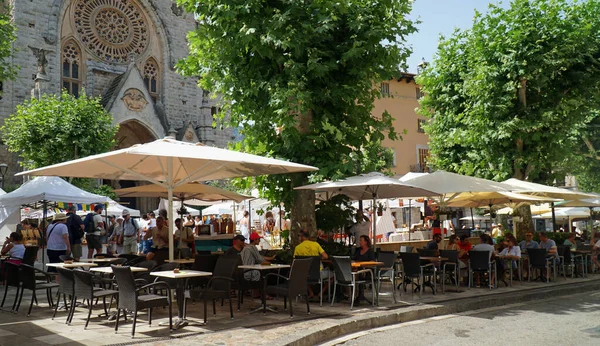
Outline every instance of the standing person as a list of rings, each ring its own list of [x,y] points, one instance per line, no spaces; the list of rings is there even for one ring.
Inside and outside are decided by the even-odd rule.
[[[105,225],[102,218],[101,214],[104,208],[102,204],[96,204],[94,207],[94,212],[87,215],[84,221],[84,223],[86,234],[86,238],[88,250],[88,254],[87,258],[93,258],[94,251],[95,249],[97,254],[102,252],[102,247],[101,236],[106,233]]]
[[[138,226],[140,227],[140,235],[137,240],[138,244],[138,255],[142,255],[144,250],[143,248],[144,244],[144,238],[148,229],[148,221],[149,219],[147,214],[143,214],[138,222]]]
[[[361,236],[365,236],[369,237],[369,233],[370,223],[366,217],[365,219],[364,213],[361,209],[356,212],[356,223],[352,226],[350,230],[351,234],[353,234],[354,238],[354,243],[358,243]]]
[[[68,217],[65,213],[59,213],[54,215],[52,224],[48,225],[46,230],[47,240],[47,252],[49,263],[59,263],[61,261],[59,256],[71,253],[68,228],[65,223]],[[48,271],[56,271],[55,268],[49,268]]]
[[[117,254],[123,254],[123,244],[124,240],[123,233],[123,217],[119,216],[116,221],[113,231],[109,237],[109,245],[111,248],[112,253]]]
[[[156,227],[156,219],[155,214],[154,212],[148,212],[148,217],[146,231],[144,237],[141,237],[141,241],[143,242],[142,250],[142,254],[146,255],[150,252],[153,246],[153,241],[151,235],[147,237],[148,233],[150,233],[152,229]]]
[[[122,212],[123,222],[122,226],[123,236],[123,254],[135,254],[137,250],[137,240],[139,236],[139,227],[136,220],[132,219],[130,213],[129,209],[124,209]]]
[[[243,217],[240,221],[240,231],[242,236],[246,239],[248,239],[250,235],[249,213],[248,211],[244,211]]]
[[[184,223],[183,222],[183,227],[187,227],[192,229],[193,232],[195,232],[195,224],[191,214],[187,214],[189,215],[186,215],[186,219]]]
[[[69,233],[69,239],[71,247],[71,256],[78,262],[83,255],[81,242],[85,234],[85,228],[82,220],[76,213],[77,209],[75,205],[68,206],[67,213],[68,218],[66,223]]]
[[[263,222],[263,226],[262,230],[263,232],[263,236],[272,234],[275,224],[275,222],[272,211],[267,211],[265,215],[265,221]]]
[[[200,235],[200,225],[201,227],[204,223],[203,224],[201,217],[198,215],[196,215],[194,221],[195,233],[199,235]]]

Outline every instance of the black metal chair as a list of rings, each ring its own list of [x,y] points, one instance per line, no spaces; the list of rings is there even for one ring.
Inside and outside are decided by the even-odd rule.
[[[562,267],[563,276],[566,281],[566,269],[568,266],[571,270],[571,278],[574,278],[575,273],[576,269],[576,265],[579,264],[582,266],[582,273],[583,271],[583,264],[584,260],[582,255],[576,255],[572,254],[569,246],[560,245],[556,247],[559,256],[561,269]]]
[[[108,313],[106,299],[108,297],[113,297],[117,295],[119,291],[106,289],[98,289],[94,287],[94,274],[81,270],[77,269],[72,272],[74,276],[74,298],[72,301],[72,308],[73,312],[76,304],[78,298],[87,299],[88,301],[88,313],[84,329],[86,329],[89,323],[93,306],[94,299],[102,298],[104,311],[108,317]]]
[[[133,274],[136,280],[136,281],[141,282],[142,280],[147,284],[154,281],[154,278],[149,275],[150,271],[157,266],[157,262],[156,262],[152,260],[146,260],[136,264],[135,266],[138,267],[146,268],[147,270],[148,271],[141,272],[137,272]]]
[[[62,262],[70,260],[70,261],[74,261],[74,258],[69,255],[60,255],[59,258],[61,262],[62,260]]]
[[[205,254],[197,254],[194,259],[194,263],[192,267],[193,270],[208,272],[213,272],[215,268],[219,255]],[[188,285],[196,287],[201,287],[206,285],[210,279],[206,277],[198,277],[196,278],[192,278],[188,280]]]
[[[52,282],[52,276],[44,271],[35,268],[26,264],[20,264],[19,279],[21,286],[21,290],[18,303],[17,304],[16,311],[18,311],[22,300],[24,291],[27,290],[32,290],[32,296],[27,316],[30,316],[34,301],[37,301],[36,291],[45,289],[50,309],[53,307],[52,293],[51,290],[59,287],[59,284]],[[43,274],[47,282],[38,282],[36,275],[36,273]]]
[[[490,290],[492,287],[491,280],[492,282],[492,272],[495,276],[494,275],[495,280],[494,281],[497,285],[497,270],[495,265],[495,261],[491,260],[489,251],[486,250],[482,251],[469,250],[469,289],[472,284],[473,273],[476,272],[482,274],[487,272],[490,283],[489,286]]]
[[[322,295],[323,289],[323,280],[321,277],[321,260],[320,256],[295,256],[295,259],[304,259],[308,258],[312,259],[311,266],[309,271],[308,280],[308,285],[319,285],[320,289],[319,288],[320,295],[319,293],[320,299],[320,306],[322,306],[323,299]],[[328,289],[328,300],[330,297]]]
[[[57,313],[61,296],[62,294],[65,309],[67,309],[67,317],[65,323],[69,324],[72,318],[72,314],[74,310],[74,301],[73,299],[75,294],[74,289],[75,282],[74,281],[74,275],[72,269],[57,267],[58,279],[58,283],[59,285],[57,294],[58,298],[57,304],[55,304],[55,309],[53,314],[52,319],[54,319]],[[69,304],[67,304],[67,297],[69,300]]]
[[[98,253],[93,256],[95,258],[101,257],[99,258],[114,258],[115,256],[115,255],[107,253]]]
[[[151,325],[152,317],[152,309],[158,307],[163,307],[168,306],[169,318],[169,328],[172,332],[172,310],[171,291],[168,284],[164,282],[155,282],[141,287],[137,287],[133,274],[130,267],[111,265],[112,269],[119,287],[118,293],[117,314],[115,329],[115,334],[118,330],[119,321],[121,312],[126,320],[127,311],[133,312],[132,339],[135,334],[135,327],[137,320],[138,311],[148,308],[148,321]],[[164,288],[167,292],[166,296],[151,294],[141,294],[146,290],[158,287]]]
[[[5,290],[2,302],[0,305],[0,310],[4,310],[3,308],[5,303],[9,287],[13,287],[16,288],[16,292],[12,307],[10,311],[12,312],[16,312],[16,308],[21,289],[21,286],[19,278],[19,273],[20,269],[18,264],[12,263],[4,260],[4,271],[3,275],[5,276],[4,286],[5,284]]]
[[[421,257],[437,257],[438,255],[438,250],[434,250],[422,248],[416,250],[418,251],[418,252]]]
[[[300,259],[296,258],[294,260],[288,277],[275,273],[268,273],[264,281],[267,282],[269,277],[275,277],[284,281],[277,285],[266,287],[266,293],[281,296],[284,298],[284,309],[287,309],[287,301],[289,298],[290,304],[290,317],[293,317],[293,305],[292,298],[298,296],[302,296],[305,298],[307,307],[307,313],[310,314],[310,309],[308,297],[308,283],[309,273],[312,263],[316,260],[313,258],[308,258]],[[266,305],[263,305],[264,312],[266,312]]]
[[[448,260],[441,262],[442,274],[442,293],[445,293],[445,282],[448,277],[447,275],[452,275],[450,277],[455,285],[457,290],[459,289],[460,277],[459,254],[458,250],[440,250],[440,256],[443,258],[448,258]]]
[[[529,262],[528,275],[529,276],[528,281],[531,281],[531,270],[534,269],[540,270],[540,276],[542,271],[546,271],[546,275],[545,279],[549,283],[550,271],[550,267],[549,262],[554,260],[554,258],[548,259],[548,253],[546,249],[528,249],[527,252],[529,258]]]
[[[209,300],[212,300],[213,306],[213,315],[216,315],[216,300],[221,299],[227,299],[229,303],[231,320],[233,317],[233,307],[231,299],[231,293],[232,283],[234,282],[233,275],[238,263],[238,259],[233,257],[223,256],[217,260],[212,276],[206,285],[204,289],[192,289],[187,292],[186,297],[195,300],[204,300],[204,323],[207,324],[207,305]],[[184,302],[184,317],[187,313],[186,305]]]
[[[356,287],[361,284],[366,284],[370,282],[365,279],[360,279],[356,277],[362,274],[369,274],[371,286],[373,287],[372,295],[373,305],[375,302],[375,294],[374,275],[372,269],[364,269],[353,272],[351,264],[351,258],[347,256],[332,256],[334,271],[334,283],[333,298],[331,302],[332,307],[335,299],[335,293],[338,285],[352,288],[351,302],[350,309],[353,309]]]
[[[38,246],[28,246],[26,247],[25,248],[25,252],[21,263],[27,264],[28,265],[33,266],[37,257],[37,255],[39,248]]]
[[[402,246],[401,245],[399,253],[400,252],[401,253],[412,253],[413,251],[413,247],[411,246]]]
[[[397,303],[396,296],[396,271],[395,264],[397,257],[396,253],[392,252],[380,251],[377,256],[377,260],[384,263],[382,267],[378,267],[376,275],[377,285],[377,306],[379,301],[379,294],[381,286],[381,281],[387,281],[391,282],[392,286],[392,291],[394,303]]]
[[[402,283],[405,289],[408,282],[410,282],[412,294],[414,295],[414,279],[417,279],[417,289],[419,289],[419,297],[421,297],[425,282],[424,281],[426,277],[433,278],[433,286],[432,285],[433,294],[435,294],[436,286],[435,278],[436,274],[436,269],[433,263],[421,264],[420,255],[417,253],[400,253],[400,257],[402,262],[402,274],[403,278]]]

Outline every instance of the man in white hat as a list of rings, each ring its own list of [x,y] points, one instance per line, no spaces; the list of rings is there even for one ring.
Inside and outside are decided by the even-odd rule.
[[[139,227],[136,221],[130,217],[130,213],[128,209],[124,209],[122,212],[123,221],[122,226],[123,238],[123,254],[136,254],[138,249],[137,243],[137,239],[139,234]]]
[[[47,246],[47,252],[49,263],[57,263],[61,262],[59,256],[63,255],[67,255],[71,253],[71,250],[69,238],[69,232],[65,223],[68,217],[65,213],[56,213],[53,218],[53,223],[49,225],[46,230]],[[53,268],[49,268],[49,270],[56,270]]]

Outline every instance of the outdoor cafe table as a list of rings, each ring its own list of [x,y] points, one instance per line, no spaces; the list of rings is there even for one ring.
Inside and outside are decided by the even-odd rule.
[[[166,260],[164,261],[170,263],[187,264],[193,264],[195,263],[195,259],[176,259],[172,260]]]
[[[112,269],[113,268],[109,266],[107,267],[98,267],[90,268],[90,271],[95,272],[97,272],[105,274],[109,274],[113,273]],[[131,272],[143,272],[148,271],[148,269],[143,267],[135,267],[133,266],[128,268],[132,269],[131,270]]]
[[[513,277],[513,268],[512,261],[517,261],[518,263],[518,268],[521,269],[522,267],[522,257],[514,258],[514,256],[502,255],[496,255],[495,258],[498,259],[502,260],[508,263],[509,269],[510,283],[510,287],[512,287]],[[521,272],[519,277],[522,285],[522,273]],[[496,282],[496,285],[498,285],[498,282]]]
[[[68,263],[60,262],[58,263],[46,263],[46,266],[49,267],[71,268],[75,268],[96,267],[99,265],[95,263],[82,262],[78,262]]]
[[[383,266],[384,264],[384,262],[372,261],[355,261],[357,262],[352,262],[352,268],[354,269],[364,267],[372,267]]]
[[[81,262],[101,263],[108,263],[113,262],[119,260],[119,258],[113,257],[115,258],[110,257],[112,258],[85,258],[78,260]]]
[[[176,279],[177,283],[176,292],[178,308],[178,317],[173,324],[173,328],[176,329],[183,327],[189,324],[191,322],[184,318],[185,290],[185,285],[186,279],[196,277],[203,277],[212,276],[213,274],[209,272],[190,270],[181,270],[177,273],[171,270],[167,271],[163,271],[151,272],[150,275],[159,277],[172,279]]]
[[[262,274],[266,271],[283,269],[292,267],[290,265],[280,264],[269,264],[265,265],[261,264],[254,265],[241,265],[237,268],[248,270],[258,270],[261,274],[261,278],[263,282],[263,287],[266,287],[266,275]],[[277,313],[277,310],[273,307],[267,306],[266,301],[266,293],[264,288],[261,294],[262,305],[259,307],[254,309],[249,313],[253,313],[262,310],[264,314],[267,311]]]

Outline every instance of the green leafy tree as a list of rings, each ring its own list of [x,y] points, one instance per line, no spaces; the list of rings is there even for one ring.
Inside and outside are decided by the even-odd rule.
[[[10,61],[14,50],[13,47],[13,43],[16,38],[16,29],[12,21],[10,13],[10,9],[5,0],[0,0],[0,83],[6,80],[9,80],[14,78],[16,74],[16,67]]]
[[[335,179],[362,172],[385,169],[390,154],[380,144],[387,134],[392,140],[397,138],[389,113],[371,115],[374,101],[380,94],[377,87],[380,81],[395,78],[411,51],[402,44],[407,35],[415,31],[414,24],[406,17],[412,8],[409,0],[368,1],[360,0],[337,1],[281,0],[271,1],[177,0],[187,11],[195,14],[198,20],[197,29],[188,35],[190,56],[178,65],[183,74],[200,77],[200,86],[223,97],[225,111],[233,126],[240,126],[244,141],[235,145],[236,149],[285,159],[318,167],[319,172],[304,174],[262,176],[253,180],[264,195],[276,204],[283,201],[292,215],[292,242],[296,241],[295,233],[301,226],[315,231],[315,194],[310,191],[294,191],[293,187],[325,179]]]
[[[421,101],[420,113],[431,118],[425,129],[430,136],[431,162],[436,168],[498,180],[512,177],[542,183],[551,183],[556,179],[562,179],[573,168],[566,165],[574,152],[580,152],[583,133],[600,105],[600,2],[596,0],[577,2],[566,0],[513,0],[507,10],[491,4],[486,14],[476,13],[471,30],[457,31],[450,37],[441,39],[436,57],[417,80],[426,96]],[[528,209],[523,208],[524,223],[517,228],[522,232],[533,227]]]
[[[113,148],[117,127],[113,123],[113,117],[101,106],[99,98],[90,98],[83,92],[78,98],[64,92],[59,95],[45,95],[40,99],[30,99],[17,106],[16,111],[5,120],[5,124],[1,129],[3,139],[10,152],[20,155],[22,164],[26,170],[58,163],[108,151]]]

